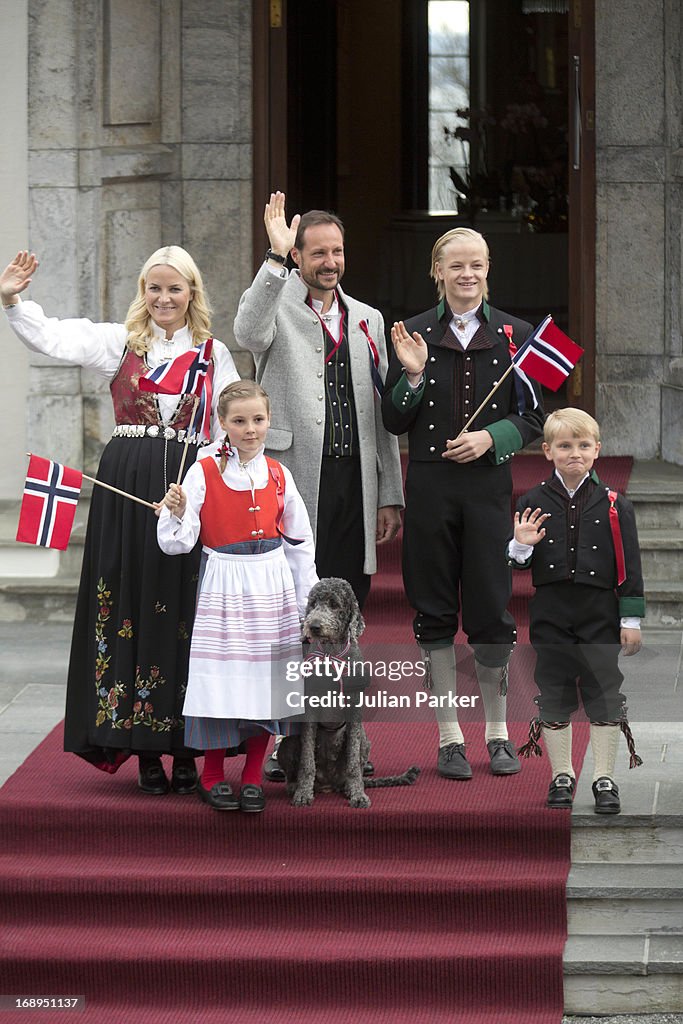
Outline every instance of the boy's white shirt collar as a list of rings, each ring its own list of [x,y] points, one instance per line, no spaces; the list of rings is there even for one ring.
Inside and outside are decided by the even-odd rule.
[[[586,473],[579,483],[574,489],[570,489],[565,483],[558,469],[555,467],[554,473],[571,499],[576,492],[590,475],[590,471],[587,471]]]

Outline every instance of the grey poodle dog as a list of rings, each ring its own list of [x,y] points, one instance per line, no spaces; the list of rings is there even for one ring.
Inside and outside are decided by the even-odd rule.
[[[347,796],[353,808],[367,808],[371,803],[364,789],[388,786],[411,785],[417,778],[421,770],[414,765],[400,776],[363,780],[363,767],[369,757],[370,743],[362,723],[360,710],[355,708],[356,698],[352,695],[352,707],[344,712],[343,720],[325,722],[305,721],[301,734],[283,738],[278,753],[278,761],[286,775],[287,791],[296,807],[310,805],[314,799],[314,792],[340,792]],[[348,581],[333,577],[321,580],[311,589],[302,628],[302,638],[315,648],[315,654],[347,662],[352,669],[351,676],[352,689],[363,689],[369,680],[353,666],[361,667],[362,657],[357,641],[366,627],[353,591]]]

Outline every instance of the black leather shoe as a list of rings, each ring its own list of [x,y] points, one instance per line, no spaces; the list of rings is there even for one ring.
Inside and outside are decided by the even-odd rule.
[[[195,764],[192,759],[184,759],[176,758],[173,763],[171,782],[171,787],[174,792],[179,795],[189,795],[197,790],[198,776]]]
[[[202,801],[206,803],[214,809],[218,811],[223,811],[238,810],[240,807],[240,800],[232,791],[230,785],[226,782],[219,782],[213,785],[210,790],[205,789],[202,785],[199,779],[197,785],[197,790]]]
[[[240,809],[245,812],[260,812],[264,810],[265,806],[265,795],[262,787],[252,784],[247,784],[241,788],[240,792],[239,803]]]
[[[505,740],[501,738],[497,738],[486,743],[490,758],[490,765],[492,774],[497,775],[508,775],[515,774],[521,771],[521,765],[518,759],[515,747],[509,740]]]
[[[472,778],[472,769],[465,755],[465,744],[450,743],[439,748],[437,767],[438,772],[443,778],[458,780],[468,780]]]
[[[362,774],[364,778],[373,777],[375,771],[374,764],[369,760],[364,763]]]
[[[280,765],[275,754],[272,754],[266,761],[264,767],[264,775],[267,780],[274,782],[283,782],[287,779],[283,769]]]
[[[138,787],[145,793],[151,795],[164,795],[168,793],[170,787],[161,762],[159,758],[139,759]]]
[[[562,773],[557,775],[550,784],[547,800],[547,806],[551,808],[572,808],[575,789],[575,781],[570,775]]]
[[[615,814],[619,813],[621,809],[618,786],[608,777],[600,777],[593,783],[592,788],[595,801],[595,813],[602,814]]]

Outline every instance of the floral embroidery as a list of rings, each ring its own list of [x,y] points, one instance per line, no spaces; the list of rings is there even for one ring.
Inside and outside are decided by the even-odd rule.
[[[158,666],[150,666],[149,678],[143,678],[139,666],[137,666],[135,683],[137,700],[133,703],[133,715],[132,724],[148,726],[155,732],[169,732],[178,727],[178,722],[175,718],[167,717],[163,719],[159,719],[154,716],[154,705],[148,698],[157,687],[165,686],[167,680],[161,674]]]
[[[181,620],[178,625],[178,639],[183,640],[189,639],[189,634],[187,630],[186,624],[184,620]]]
[[[97,584],[97,594],[98,610],[95,625],[96,648],[95,675],[98,702],[95,723],[97,728],[109,722],[109,727],[119,730],[130,730],[137,725],[149,727],[154,732],[169,732],[184,727],[181,714],[159,718],[155,716],[153,690],[166,686],[167,680],[162,674],[158,665],[149,666],[148,678],[143,678],[140,667],[136,665],[135,688],[135,698],[132,709],[130,708],[129,687],[121,680],[111,683],[105,681],[105,675],[110,667],[111,656],[108,652],[108,644],[105,630],[112,614],[111,591],[101,577]],[[134,635],[131,619],[123,619],[116,635],[126,639],[133,639]],[[178,635],[184,634],[182,638],[187,640],[188,634],[185,622],[180,622]],[[157,613],[166,612],[166,605],[156,604]]]
[[[122,728],[124,724],[119,718],[118,713],[119,699],[125,696],[126,690],[125,685],[121,682],[119,682],[109,689],[105,686],[100,687],[98,691],[99,699],[96,720],[96,726],[100,726],[107,720],[111,721],[112,725],[116,728]]]
[[[155,611],[157,614],[164,613],[167,611],[166,605],[161,603],[157,601],[155,605]]]
[[[111,611],[109,601],[111,594],[101,577],[97,584],[97,598],[99,607],[95,627],[95,637],[97,645],[97,653],[95,665],[95,679],[97,683],[101,681],[109,665],[111,656],[106,656],[107,645],[104,631],[104,627],[110,616]]]

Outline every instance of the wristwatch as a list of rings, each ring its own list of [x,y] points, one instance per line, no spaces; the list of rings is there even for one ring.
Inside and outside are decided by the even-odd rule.
[[[280,255],[274,252],[270,248],[266,251],[265,258],[267,260],[272,260],[279,263],[283,266],[287,263],[287,256]]]

